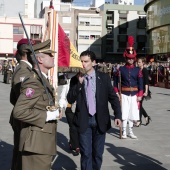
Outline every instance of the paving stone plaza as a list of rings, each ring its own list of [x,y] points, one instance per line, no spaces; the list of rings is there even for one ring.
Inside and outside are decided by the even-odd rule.
[[[119,139],[119,129],[115,127],[112,120],[112,129],[109,130],[106,136],[105,149],[103,157],[103,162],[101,170],[170,170],[170,91],[169,89],[154,87],[150,87],[152,94],[152,99],[148,101],[144,101],[144,106],[152,120],[148,126],[145,126],[145,121],[143,118],[143,124],[139,127],[134,127],[134,132],[138,139]],[[0,75],[0,142],[0,170],[10,170],[10,166],[11,162],[13,145],[13,132],[11,127],[9,123],[8,123],[12,108],[12,106],[9,101],[10,88],[10,84],[4,84],[2,75]],[[65,114],[62,119],[58,122],[57,139],[57,147],[58,157],[53,167],[53,170],[80,170],[80,156],[73,156],[69,149],[68,142],[69,137],[68,130],[68,126]],[[111,117],[113,121],[113,113],[111,110]],[[59,92],[61,88],[60,86]]]

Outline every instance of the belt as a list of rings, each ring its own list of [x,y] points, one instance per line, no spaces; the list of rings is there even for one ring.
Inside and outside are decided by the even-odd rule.
[[[124,91],[138,91],[138,88],[136,87],[122,87],[121,90]]]

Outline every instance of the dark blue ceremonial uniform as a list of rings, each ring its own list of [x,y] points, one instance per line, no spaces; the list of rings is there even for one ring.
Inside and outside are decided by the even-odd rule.
[[[120,74],[121,76],[121,93],[128,96],[135,96],[133,95],[142,96],[143,94],[143,76],[141,71],[140,68],[133,66],[135,65],[129,66],[130,65],[125,65],[121,67],[120,67],[114,79],[114,89],[116,93],[120,91],[120,88],[119,90],[118,85],[120,81]]]

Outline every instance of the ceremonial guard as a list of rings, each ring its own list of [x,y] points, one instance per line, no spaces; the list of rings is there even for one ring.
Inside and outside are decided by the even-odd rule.
[[[11,84],[10,100],[11,104],[15,106],[15,105],[20,94],[20,90],[21,84],[23,81],[25,77],[29,77],[31,74],[32,66],[30,62],[29,64],[28,58],[30,57],[27,57],[31,54],[31,50],[29,45],[28,44],[28,40],[26,39],[22,39],[18,42],[17,47],[17,51],[15,55],[16,58],[19,64],[16,68],[14,72],[12,77]],[[19,142],[21,126],[21,122],[20,121],[13,118],[13,110],[10,117],[10,123],[13,129],[14,133],[14,141],[13,156],[12,161],[11,170],[20,170],[21,168],[21,158],[19,150]],[[31,42],[33,42],[32,40]]]
[[[133,122],[137,120],[139,120],[139,104],[142,98],[143,94],[143,78],[142,73],[140,69],[133,64],[136,60],[136,52],[134,48],[133,49],[134,40],[132,36],[128,36],[128,41],[129,47],[126,48],[124,53],[123,56],[125,57],[126,63],[125,65],[119,68],[117,73],[115,77],[114,78],[114,89],[120,100],[122,108],[122,118],[123,124],[122,122],[123,129],[123,133],[122,137],[123,139],[127,138],[126,129],[127,125],[127,121],[129,125],[129,131],[128,136],[131,138],[135,139],[138,137],[134,135],[132,128],[133,128]]]
[[[34,61],[33,66],[34,64],[34,69],[31,77],[25,78],[21,86],[21,92],[16,104],[14,108],[14,117],[22,122],[22,127],[20,135],[19,149],[22,155],[22,170],[49,170],[51,167],[52,158],[56,153],[56,136],[57,118],[59,118],[59,109],[55,108],[55,97],[54,88],[50,84],[48,80],[48,70],[54,66],[54,58],[52,54],[56,51],[50,50],[50,39],[44,42],[39,44],[34,45],[35,57],[37,62]]]

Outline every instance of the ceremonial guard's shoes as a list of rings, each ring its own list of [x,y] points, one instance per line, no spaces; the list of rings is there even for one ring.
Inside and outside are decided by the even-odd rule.
[[[129,137],[133,139],[137,139],[137,135],[136,137],[133,133],[129,133],[128,136]]]
[[[126,139],[127,137],[126,133],[123,132],[122,139]]]

